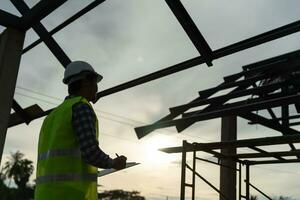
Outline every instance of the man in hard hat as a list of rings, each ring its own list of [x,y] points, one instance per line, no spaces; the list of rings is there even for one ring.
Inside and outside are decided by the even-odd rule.
[[[90,103],[89,102],[94,100],[98,89],[97,84],[103,77],[95,72],[91,65],[82,61],[76,61],[69,64],[66,68],[64,75],[63,83],[67,84],[69,94],[63,102],[48,115],[44,121],[40,132],[38,148],[38,154],[37,173],[35,195],[35,200],[98,200],[97,185],[97,168],[113,168],[118,170],[125,168],[126,162],[126,157],[122,156],[112,159],[99,148],[98,137],[98,122],[97,117]]]

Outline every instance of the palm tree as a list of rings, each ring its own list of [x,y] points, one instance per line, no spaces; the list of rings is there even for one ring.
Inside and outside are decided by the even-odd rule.
[[[32,174],[34,169],[33,164],[33,162],[27,159],[23,159],[24,155],[24,154],[19,151],[15,152],[17,153],[11,153],[11,158],[10,156],[9,161],[6,162],[3,169],[4,169],[4,173],[8,179],[13,179],[15,183],[18,187],[21,190],[26,188],[26,184],[28,183],[29,179],[29,178]]]

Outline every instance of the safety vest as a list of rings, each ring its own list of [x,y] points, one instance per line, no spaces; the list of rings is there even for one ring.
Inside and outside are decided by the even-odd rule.
[[[40,132],[38,148],[37,176],[36,181],[35,200],[98,200],[97,185],[97,168],[88,164],[83,160],[79,149],[79,145],[72,127],[72,106],[77,103],[82,102],[88,104],[92,109],[92,107],[86,99],[82,97],[75,97],[66,100],[49,114],[44,121]],[[98,140],[98,122],[96,118],[96,137]]]

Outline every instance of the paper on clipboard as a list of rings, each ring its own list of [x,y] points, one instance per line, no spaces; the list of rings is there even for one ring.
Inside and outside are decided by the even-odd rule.
[[[115,172],[120,171],[122,170],[109,169],[105,169],[105,170],[98,171],[98,177],[101,177]],[[134,166],[139,164],[141,163],[132,162],[128,162],[127,164],[126,162],[126,167],[123,169],[126,169]]]

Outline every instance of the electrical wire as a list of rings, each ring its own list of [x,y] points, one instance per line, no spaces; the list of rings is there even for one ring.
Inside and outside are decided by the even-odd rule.
[[[142,124],[147,124],[144,122],[140,121],[130,118],[115,114],[95,108],[95,111],[102,116],[101,117],[101,118],[109,120],[126,125],[128,125],[134,128],[141,125]],[[38,95],[55,100],[59,101],[63,101],[63,99],[35,91],[31,89],[26,88],[21,86],[17,86],[16,88],[32,93]],[[56,106],[59,104],[55,103],[54,103],[41,98],[31,96],[16,92],[18,95],[33,99],[40,101]],[[212,142],[212,140],[210,140],[194,136],[187,134],[179,135],[182,137],[188,136],[187,137],[203,141]],[[102,113],[106,114],[122,119],[124,120],[122,121],[120,120],[113,119],[109,117],[103,116]],[[164,131],[167,132],[173,133],[177,133],[177,132],[165,129]],[[127,121],[131,121],[132,122],[129,122]],[[124,121],[125,120],[128,122]]]
[[[42,93],[35,91],[31,89],[26,88],[21,86],[17,86],[16,88],[27,91],[28,92],[36,94],[42,96],[56,100],[61,101],[65,100],[64,99],[52,96]],[[142,124],[143,122],[133,119],[123,116],[111,113],[103,110],[95,109],[96,110],[97,110],[102,113],[104,113],[117,117],[131,121],[137,123]]]
[[[146,124],[145,123],[137,120],[126,117],[119,115],[114,114],[109,112],[97,109],[95,109],[96,113],[100,114],[101,113],[106,113],[106,114],[120,118],[124,120],[127,120],[135,123],[131,123],[119,120],[113,119],[108,117],[102,116],[100,117],[102,118],[119,123],[133,127],[135,127],[141,125],[136,123],[140,123]],[[25,91],[39,95],[48,98],[59,101],[63,101],[63,99],[56,97],[48,95],[26,88],[19,86],[17,86],[17,88]],[[24,94],[19,92],[15,92],[15,94],[32,99],[47,103],[58,107],[58,103],[56,103],[40,98]],[[141,144],[137,142],[127,138],[123,138],[121,137],[115,136],[106,132],[101,131],[101,135],[107,136],[110,137],[132,143],[139,145]],[[283,170],[273,169],[257,166],[255,167],[258,168],[265,170],[281,172],[292,174],[299,174],[299,173]],[[187,136],[194,139],[202,140],[206,141],[213,142],[213,141],[206,139],[186,134],[182,136]],[[164,130],[168,132],[177,133],[174,131],[168,130]]]

